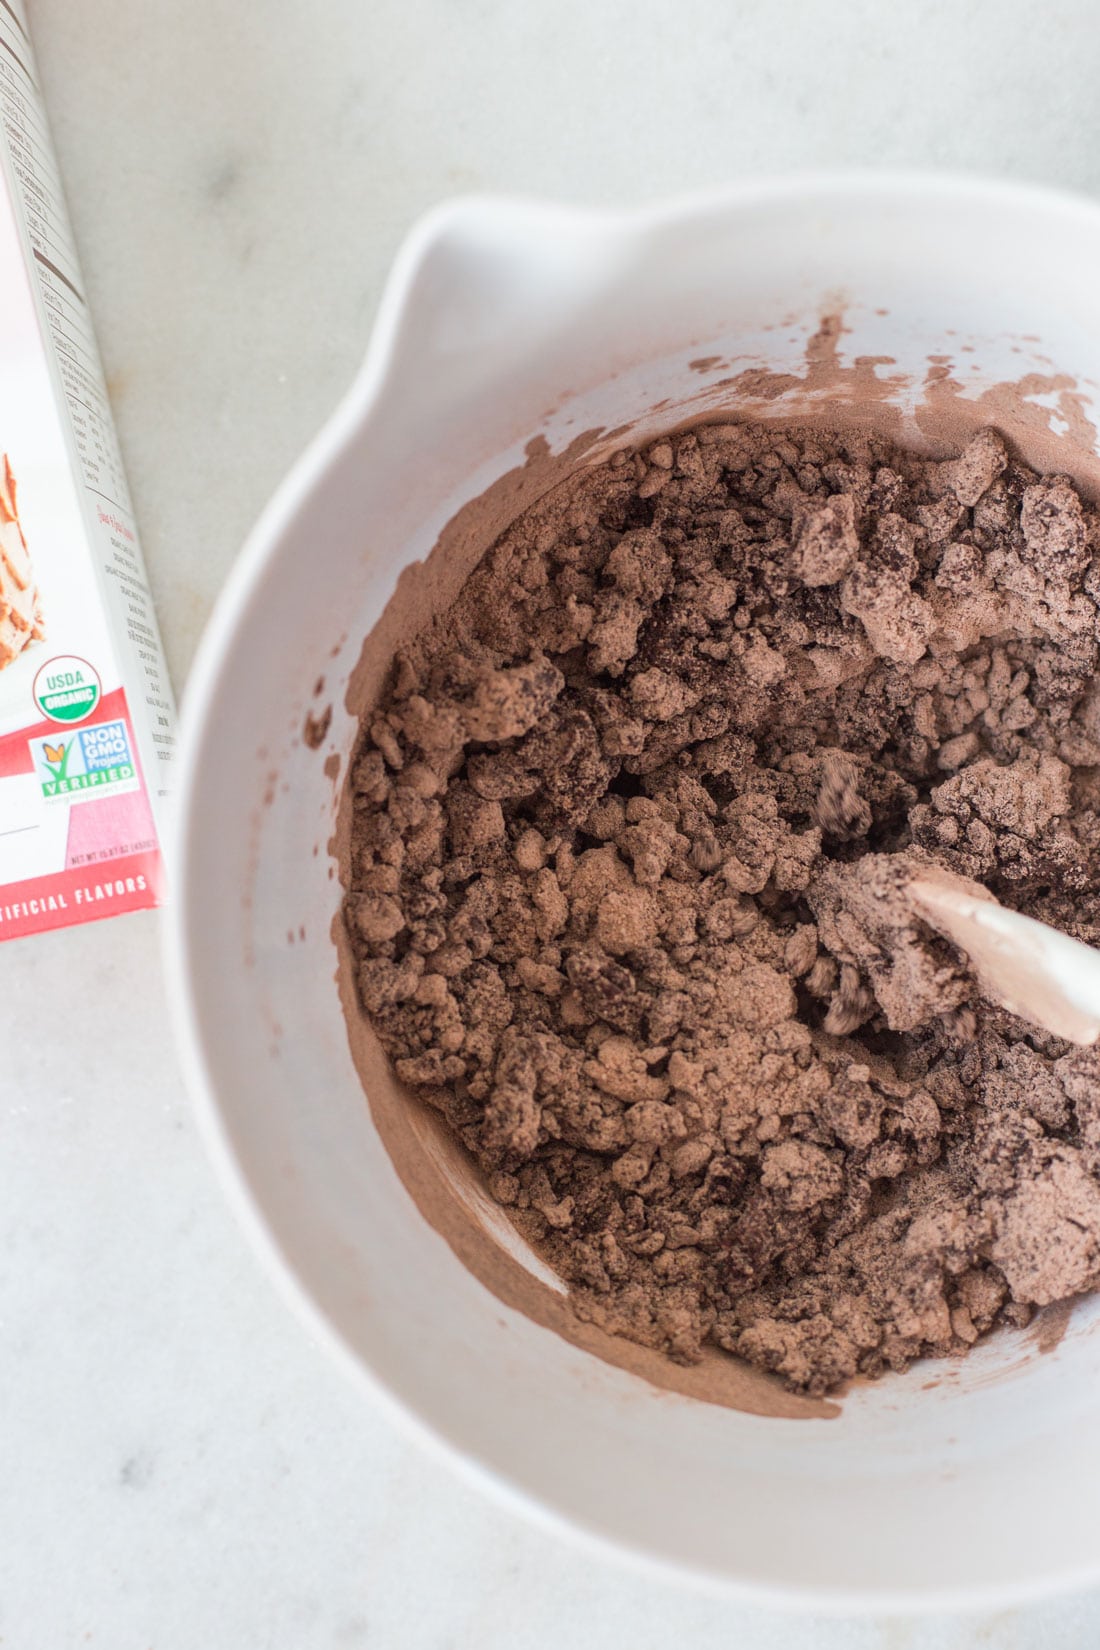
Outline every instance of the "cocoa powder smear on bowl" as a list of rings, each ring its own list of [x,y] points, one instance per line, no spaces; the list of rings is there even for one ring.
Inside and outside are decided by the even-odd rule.
[[[1100,1283],[1100,1053],[1072,1048],[978,999],[962,955],[913,916],[904,885],[930,861],[980,881],[1004,902],[1094,943],[1100,940],[1100,517],[1062,476],[1038,477],[986,429],[955,459],[934,461],[858,431],[733,424],[704,426],[580,472],[522,515],[492,547],[451,608],[400,654],[352,766],[352,872],[345,910],[361,1000],[401,1080],[442,1113],[522,1232],[568,1284],[577,1312],[608,1330],[690,1362],[711,1342],[809,1392],[970,1347],[985,1331]]]

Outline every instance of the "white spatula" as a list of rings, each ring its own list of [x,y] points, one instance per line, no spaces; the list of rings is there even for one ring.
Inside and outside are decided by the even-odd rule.
[[[1091,1046],[1100,1036],[1100,952],[1048,925],[1000,906],[992,897],[978,897],[943,882],[917,879],[910,886],[911,898],[921,917],[965,952],[984,995],[1009,1011],[1069,1041]]]

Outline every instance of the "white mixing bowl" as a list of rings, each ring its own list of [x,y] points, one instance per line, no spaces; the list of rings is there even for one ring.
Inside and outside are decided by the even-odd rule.
[[[593,426],[652,431],[736,394],[752,402],[750,368],[805,377],[807,340],[826,311],[843,311],[839,364],[877,356],[853,372],[887,401],[911,412],[926,380],[953,376],[1004,428],[1030,416],[1065,438],[1061,467],[1088,473],[1100,361],[1100,209],[1083,201],[995,183],[882,176],[771,183],[631,213],[582,211],[506,200],[462,200],[419,224],[395,262],[366,363],[352,390],[268,507],[234,569],[208,631],[191,679],[168,957],[183,1057],[216,1162],[241,1217],[298,1307],[364,1381],[485,1483],[553,1522],[660,1565],[767,1596],[846,1608],[989,1604],[1096,1577],[1100,1564],[1100,1300],[1081,1302],[1059,1347],[1042,1356],[1033,1337],[1000,1333],[950,1372],[930,1363],[850,1392],[835,1419],[770,1419],[660,1390],[529,1320],[480,1283],[421,1214],[382,1144],[351,1058],[335,985],[331,923],[340,898],[327,847],[338,796],[326,754],[347,758],[357,731],[343,696],[361,646],[407,565],[425,557],[455,510],[523,460],[526,443],[541,433],[556,453]],[[301,740],[304,715],[334,706],[323,750]]]

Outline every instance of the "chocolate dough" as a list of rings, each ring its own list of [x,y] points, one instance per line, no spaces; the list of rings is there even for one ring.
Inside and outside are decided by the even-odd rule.
[[[567,1282],[579,1313],[684,1362],[714,1342],[809,1392],[970,1347],[988,1329],[1100,1282],[1100,1056],[1062,1043],[978,999],[962,955],[913,916],[905,885],[931,867],[980,882],[1002,901],[1093,942],[1100,940],[1100,691],[1097,687],[1100,519],[1064,477],[1033,474],[987,429],[954,460],[933,461],[857,431],[731,425],[698,427],[579,473],[521,516],[491,549],[450,610],[400,653],[353,762],[352,877],[344,906],[361,999],[402,1081],[443,1113],[522,1232]]]

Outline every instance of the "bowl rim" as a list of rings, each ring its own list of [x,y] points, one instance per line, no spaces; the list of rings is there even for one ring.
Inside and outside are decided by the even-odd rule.
[[[663,1556],[557,1510],[487,1465],[382,1378],[348,1342],[317,1302],[273,1233],[233,1146],[193,986],[192,890],[188,867],[201,796],[202,748],[210,733],[224,663],[283,532],[318,488],[383,396],[394,360],[396,340],[414,278],[435,243],[459,227],[487,223],[523,235],[532,227],[581,231],[610,242],[668,232],[684,221],[730,216],[762,206],[811,207],[881,201],[885,204],[970,203],[1035,218],[1045,215],[1100,232],[1100,202],[1071,190],[972,173],[890,168],[800,171],[665,197],[636,207],[573,205],[521,194],[471,193],[446,199],[418,217],[401,241],[386,278],[364,357],[342,398],[278,484],[234,559],[202,634],[183,692],[176,791],[166,843],[169,897],[162,929],[162,957],[176,1051],[201,1138],[225,1196],[261,1265],[300,1322],[374,1399],[394,1425],[504,1506],[579,1548],[641,1574],[728,1600],[827,1617],[890,1613],[976,1612],[1047,1599],[1100,1582],[1100,1560],[999,1586],[856,1589],[794,1583],[780,1587]]]

